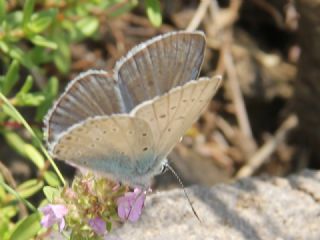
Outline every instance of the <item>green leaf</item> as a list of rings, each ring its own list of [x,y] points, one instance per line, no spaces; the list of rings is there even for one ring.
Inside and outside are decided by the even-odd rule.
[[[15,60],[13,60],[11,64],[5,77],[5,79],[1,88],[2,93],[5,95],[7,95],[12,89],[18,80],[19,78],[19,62]]]
[[[53,53],[54,55],[53,59],[56,66],[61,73],[67,73],[69,70],[71,63],[71,57],[69,44],[65,38],[61,37],[61,39],[56,39],[56,43],[58,44],[58,51],[56,51]]]
[[[3,215],[6,215],[4,214],[3,214],[2,209],[0,209],[1,214],[0,215],[0,239],[4,239],[2,240],[8,239],[10,231],[10,221],[8,217]]]
[[[39,168],[37,169],[41,169],[45,166],[45,162],[43,157],[35,147],[29,144],[25,143],[23,139],[17,134],[11,131],[6,131],[8,132],[4,132],[4,136],[9,146],[10,146],[18,153],[24,157],[28,158]]]
[[[43,31],[47,28],[48,28],[50,24],[54,21],[57,13],[56,9],[51,9],[43,11],[33,14],[31,18],[31,22],[28,23],[28,29],[35,33],[39,33]]]
[[[32,62],[37,66],[38,69],[35,69],[33,70],[37,72],[45,70],[43,68],[41,69],[41,67],[42,65],[47,63],[52,64],[53,60],[53,55],[52,53],[48,54],[48,51],[44,51],[44,48],[40,46],[36,46],[36,44],[28,53],[28,55]],[[37,70],[39,69],[40,67],[40,70]]]
[[[5,17],[6,13],[6,1],[4,0],[0,0],[0,23],[2,22]]]
[[[11,45],[9,49],[9,56],[18,61],[23,65],[30,69],[33,67],[33,64],[28,57],[25,51],[23,51],[19,48],[13,45]]]
[[[25,152],[24,149],[25,143],[21,137],[17,134],[11,131],[6,131],[5,133],[4,131],[4,136],[9,146],[11,146],[14,150],[20,154],[20,155],[25,156]]]
[[[26,121],[22,116],[17,110],[5,96],[0,92],[0,98],[3,102],[5,105],[3,106],[3,110],[5,106],[8,109],[10,109],[10,112],[14,113],[14,116],[18,117],[20,123],[21,122],[25,128],[33,138],[36,142],[37,145],[40,146],[41,149],[43,153],[49,161],[63,184],[65,185],[65,181],[62,175],[52,158],[49,154],[45,147],[43,146],[42,142],[35,133],[35,132]]]
[[[6,193],[3,187],[1,185],[0,187],[0,201],[1,203],[6,196]]]
[[[45,96],[39,93],[27,93],[25,94],[21,94],[17,95],[15,99],[16,103],[16,106],[38,106],[45,100]]]
[[[4,215],[8,217],[8,218],[12,218],[13,217],[17,214],[18,210],[18,206],[16,205],[9,205],[5,207],[2,207],[0,211],[2,215]]]
[[[24,151],[26,155],[38,168],[39,169],[43,169],[45,165],[45,161],[43,157],[37,149],[33,146],[29,144],[25,144],[24,149]]]
[[[39,213],[35,213],[28,216],[28,217],[20,221],[17,225],[10,238],[10,240],[29,240],[33,238],[38,233],[41,228],[40,222],[41,218]]]
[[[19,92],[18,91],[17,95],[24,94],[28,93],[31,89],[33,84],[33,79],[31,75],[28,75],[28,76],[25,81]]]
[[[0,48],[4,53],[8,53],[9,51],[9,47],[6,42],[0,41]]]
[[[8,192],[14,196],[15,196],[15,198],[25,204],[31,211],[35,212],[36,210],[36,208],[29,202],[25,199],[21,197],[17,191],[13,189],[3,181],[3,179],[0,180],[0,185]],[[10,205],[13,206],[15,205]],[[0,212],[1,214],[1,210]],[[2,209],[3,211],[3,208]]]
[[[157,27],[161,26],[162,22],[162,17],[160,3],[158,0],[146,0],[146,9],[147,15],[151,23],[156,27]]]
[[[76,26],[82,34],[86,36],[90,36],[98,29],[99,23],[98,19],[93,17],[85,17],[78,21],[77,20]]]
[[[56,43],[52,41],[47,39],[40,35],[34,35],[36,36],[29,37],[29,40],[35,44],[36,45],[49,48],[53,49],[57,49],[57,45]]]
[[[45,186],[43,189],[44,194],[50,203],[52,203],[55,198],[60,196],[60,190],[56,188],[49,186]]]
[[[51,186],[53,187],[57,187],[60,186],[60,182],[58,177],[54,172],[50,171],[46,171],[44,174],[44,178],[47,183]]]
[[[112,229],[112,222],[108,222],[110,221],[106,222],[106,228],[109,233]]]
[[[53,102],[58,92],[59,81],[58,80],[56,77],[51,77],[47,85],[43,91],[43,94],[46,98],[40,105],[37,109],[36,115],[35,119],[38,121],[42,121],[44,117],[48,111],[51,106],[52,106],[52,102]]]
[[[26,26],[30,20],[32,13],[34,8],[35,0],[26,0],[24,4],[23,13],[23,25]]]
[[[24,198],[28,198],[32,196],[36,193],[40,191],[43,187],[44,186],[44,182],[41,180],[36,179],[32,179],[23,183],[16,188],[16,191],[19,193],[20,197]]]
[[[136,0],[131,0],[127,1],[110,1],[110,5],[106,7],[110,7],[114,4],[118,4],[120,3],[122,4],[121,8],[116,8],[116,10],[111,13],[110,14],[111,17],[116,17],[122,15],[127,12],[128,12],[138,5],[138,1]],[[107,0],[106,2],[108,2]]]
[[[15,29],[20,28],[21,30],[23,19],[23,11],[19,10],[21,9],[16,9],[16,10],[9,12],[7,12],[6,20],[5,22],[7,25],[7,31],[11,29]]]

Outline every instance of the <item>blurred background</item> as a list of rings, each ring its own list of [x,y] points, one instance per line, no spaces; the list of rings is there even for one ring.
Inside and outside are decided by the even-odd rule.
[[[0,91],[16,107],[41,140],[43,117],[69,81],[82,72],[92,68],[112,71],[116,61],[135,45],[154,36],[176,30],[203,30],[207,38],[207,47],[201,75],[206,77],[222,73],[224,80],[222,86],[206,111],[170,154],[169,159],[186,185],[195,184],[209,185],[233,181],[240,178],[264,174],[282,176],[297,172],[305,168],[319,169],[320,115],[320,2],[316,0],[201,0],[162,0],[110,0],[106,1],[94,0],[83,1],[63,0],[0,0]],[[44,185],[59,186],[59,180],[31,134],[26,130],[21,121],[1,99],[0,104],[0,169],[1,179],[27,199],[37,202],[43,198],[41,190]],[[152,186],[156,189],[167,189],[178,185],[177,180],[169,172],[157,177]],[[72,180],[75,170],[61,162],[56,162],[66,179]],[[3,210],[14,197],[0,188],[0,206]],[[16,206],[7,217],[8,221],[22,211]]]

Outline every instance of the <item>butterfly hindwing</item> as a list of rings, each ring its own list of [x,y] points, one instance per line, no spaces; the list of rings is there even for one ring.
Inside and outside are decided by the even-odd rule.
[[[90,118],[70,128],[64,133],[57,137],[57,141],[53,143],[50,150],[55,157],[61,160],[64,160],[69,163],[113,176],[117,180],[126,182],[127,181],[132,183],[139,180],[139,175],[144,176],[153,165],[155,149],[152,133],[149,126],[144,120],[126,115],[114,115],[112,116],[106,116]]]

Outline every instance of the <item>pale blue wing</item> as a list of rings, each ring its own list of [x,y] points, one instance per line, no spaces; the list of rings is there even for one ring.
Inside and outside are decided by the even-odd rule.
[[[172,149],[178,142],[181,137],[192,125],[199,117],[213,97],[219,86],[222,78],[221,77],[207,78],[201,78],[197,81],[191,81],[182,86],[174,88],[166,94],[144,103],[140,105],[132,111],[132,115],[142,119],[149,123],[151,129],[154,136],[157,156],[160,161],[167,156]]]
[[[187,82],[198,77],[204,56],[205,44],[205,38],[203,32],[191,32],[181,31],[179,32],[173,32],[158,36],[141,44],[129,51],[127,55],[116,64],[115,73],[115,77],[118,81],[122,96],[128,112],[136,106],[144,101],[152,99],[157,96],[163,95],[171,89],[177,86],[181,86]]]
[[[54,157],[76,166],[89,169],[112,177],[117,181],[126,182],[132,185],[148,185],[152,177],[156,174],[154,171],[159,171],[159,163],[155,162],[155,150],[154,141],[150,127],[144,120],[126,115],[115,115],[108,117],[109,116],[90,118],[75,125],[57,137],[57,141],[50,146],[50,151]]]
[[[45,132],[47,140],[50,143],[54,141],[59,134],[66,130],[75,123],[78,123],[90,117],[105,115],[109,115],[115,113],[121,113],[125,110],[122,104],[122,99],[117,84],[113,77],[106,72],[94,70],[89,71],[81,74],[69,84],[64,92],[56,102],[46,117],[45,124]]]

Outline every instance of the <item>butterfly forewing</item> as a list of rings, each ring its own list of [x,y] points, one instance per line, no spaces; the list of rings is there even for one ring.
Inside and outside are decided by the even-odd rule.
[[[64,160],[72,164],[111,175],[117,180],[124,181],[135,182],[134,178],[137,178],[139,174],[143,175],[144,171],[148,171],[149,165],[155,157],[155,153],[153,136],[148,124],[143,120],[125,115],[116,115],[109,117],[97,117],[88,119],[72,127],[66,132],[59,136],[57,142],[53,143],[51,150],[52,154],[59,159]]]
[[[157,96],[161,96],[172,88],[180,86],[189,81],[197,78],[204,57],[205,39],[202,32],[187,32],[182,31],[168,34],[157,37],[139,45],[130,51],[127,56],[117,63],[114,77],[118,79],[119,85],[127,111],[131,110],[137,105],[144,101],[152,99]]]
[[[155,137],[155,141],[158,159],[161,160],[169,153],[185,132],[199,117],[214,95],[220,83],[221,77],[211,78],[201,78],[197,81],[193,81],[188,83],[183,86],[172,89],[169,93],[155,99],[139,106],[133,110],[133,114],[137,117],[141,118],[148,122]]]
[[[102,71],[92,71],[92,70],[80,75],[69,84],[65,91],[57,101],[48,116],[45,124],[46,128],[45,131],[47,135],[48,143],[53,142],[60,133],[67,130],[71,126],[82,121],[90,117],[108,115],[115,113],[119,113],[123,112],[122,99],[119,90],[113,77]]]

